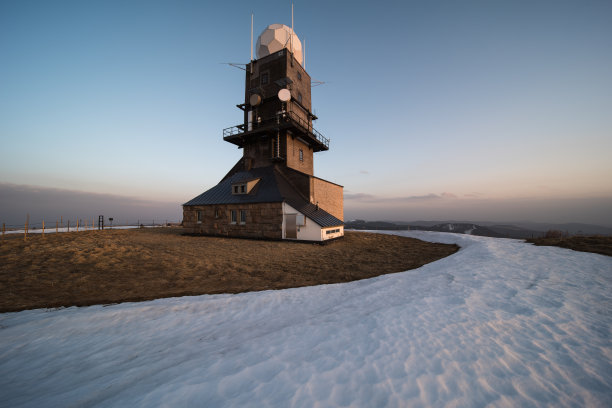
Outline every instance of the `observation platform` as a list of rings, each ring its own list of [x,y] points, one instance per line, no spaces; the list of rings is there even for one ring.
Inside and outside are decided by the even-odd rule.
[[[312,147],[314,152],[329,150],[329,146],[330,140],[313,128],[311,124],[303,119],[293,112],[288,111],[279,113],[273,117],[260,121],[252,122],[250,130],[246,129],[244,124],[234,126],[223,129],[223,139],[239,147],[243,147],[247,139],[254,135],[267,134],[265,135],[275,136],[278,130],[282,130],[289,129],[295,132],[295,136],[300,137]]]

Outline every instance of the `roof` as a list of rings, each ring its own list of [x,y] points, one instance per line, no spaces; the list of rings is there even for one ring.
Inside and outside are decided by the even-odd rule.
[[[303,201],[294,201],[289,199],[285,201],[298,211],[322,227],[332,227],[344,225],[343,221],[342,221],[315,205],[311,203]]]
[[[208,205],[237,204],[264,203],[285,202],[322,227],[330,227],[343,225],[342,221],[305,199],[285,178],[274,166],[270,166],[239,171],[223,179],[220,183],[196,197],[183,204],[185,206]],[[244,183],[256,179],[260,180],[249,194],[232,194],[232,185],[239,183]]]

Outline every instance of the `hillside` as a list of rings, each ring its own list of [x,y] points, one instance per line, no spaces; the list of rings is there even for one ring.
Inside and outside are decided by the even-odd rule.
[[[570,235],[603,235],[612,236],[612,228],[601,226],[575,223],[571,224],[532,223],[522,222],[510,224],[502,224],[490,222],[441,221],[425,221],[403,222],[353,220],[345,223],[346,229],[369,230],[388,230],[392,231],[409,230],[415,230],[459,233],[471,235],[520,239],[530,239],[544,236],[548,230],[558,230]]]

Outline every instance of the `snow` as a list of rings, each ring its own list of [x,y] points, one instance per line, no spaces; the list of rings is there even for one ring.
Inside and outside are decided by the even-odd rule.
[[[81,232],[85,231],[98,230],[98,227],[84,226],[79,226],[77,231],[76,225],[69,227],[58,227],[56,231],[56,227],[45,227],[44,234],[54,233],[75,232]],[[137,226],[106,226],[105,228],[106,230],[119,229],[133,229],[140,228]],[[25,230],[24,229],[16,230],[6,230],[5,233],[8,234],[24,234]],[[28,234],[39,234],[43,233],[42,228],[38,228],[34,229],[28,229]],[[142,226],[145,228],[158,228],[162,226]]]
[[[423,407],[610,406],[612,394],[612,258],[551,247],[535,247],[520,241],[455,234],[411,231],[398,233],[432,241],[458,244],[463,248],[458,253],[415,270],[350,283],[232,295],[215,295],[164,299],[148,302],[54,310],[34,310],[0,315],[0,407],[128,406],[209,407],[236,406],[310,407],[343,406],[370,407]]]

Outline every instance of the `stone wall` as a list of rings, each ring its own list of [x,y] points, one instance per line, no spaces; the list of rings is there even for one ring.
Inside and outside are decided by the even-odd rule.
[[[185,233],[234,237],[276,239],[282,239],[282,226],[283,220],[282,203],[257,203],[253,204],[234,204],[199,206],[183,206],[183,224]],[[246,210],[246,223],[240,224],[240,210]],[[237,222],[232,225],[230,211],[237,210]],[[197,220],[197,211],[201,211],[201,224]]]
[[[341,186],[316,177],[311,177],[311,201],[313,204],[317,204],[324,210],[342,221],[344,220],[343,211],[343,187]]]
[[[313,150],[306,144],[289,134],[287,137],[287,141],[286,162],[287,166],[293,169],[312,176],[314,172],[313,155]],[[300,148],[303,153],[303,160],[300,160],[299,154]]]

